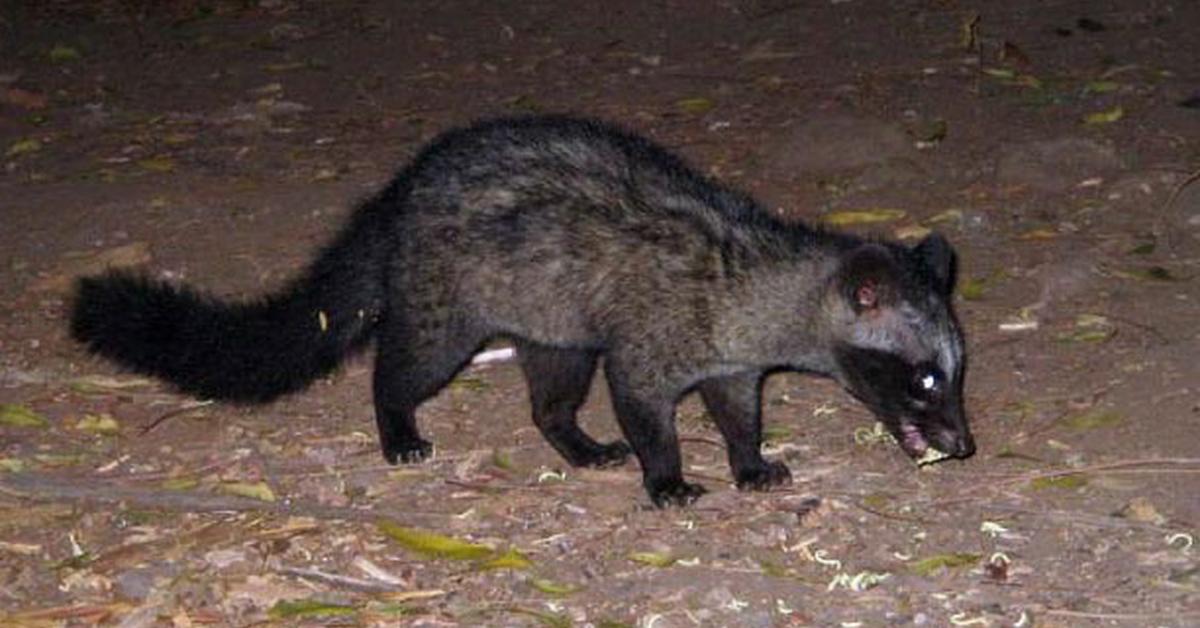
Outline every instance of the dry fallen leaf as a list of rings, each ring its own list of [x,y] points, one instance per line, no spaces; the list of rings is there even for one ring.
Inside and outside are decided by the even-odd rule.
[[[1077,431],[1082,431],[1089,430],[1116,425],[1122,422],[1124,417],[1118,412],[1110,410],[1097,409],[1083,414],[1072,416],[1062,420],[1062,425],[1066,428]]]
[[[859,210],[844,210],[831,212],[820,218],[821,222],[833,226],[839,227],[853,225],[895,221],[904,217],[908,214],[904,210],[888,208],[870,208]]]
[[[27,466],[23,460],[14,458],[0,458],[0,471],[6,472],[17,473],[23,472]]]
[[[120,426],[114,417],[107,413],[99,414],[86,414],[76,425],[77,430],[103,435],[115,435],[120,433]]]
[[[673,565],[677,562],[676,558],[664,553],[656,552],[633,552],[628,557],[631,561],[654,567],[663,568]]]
[[[256,499],[267,502],[274,502],[278,500],[271,488],[264,482],[251,483],[233,482],[224,483],[219,486],[220,491],[228,494]]]
[[[712,100],[702,97],[697,97],[693,98],[688,98],[679,100],[675,102],[676,107],[685,113],[694,114],[701,114],[710,111],[715,106]]]
[[[9,105],[29,110],[39,110],[44,109],[47,105],[47,98],[45,94],[13,87],[7,89],[0,94],[0,102]]]
[[[172,158],[164,156],[158,156],[140,160],[136,163],[144,170],[152,172],[167,173],[174,171],[175,167],[175,162]]]
[[[894,237],[899,240],[918,240],[927,236],[933,231],[930,228],[919,225],[907,225],[897,228],[893,233]]]
[[[1105,111],[1095,112],[1087,115],[1084,119],[1084,123],[1090,125],[1107,124],[1116,122],[1123,118],[1125,114],[1123,107],[1118,106]]]
[[[49,51],[48,55],[50,60],[55,63],[64,63],[79,60],[81,56],[77,49],[63,44],[57,44]]]
[[[975,565],[981,558],[980,554],[968,553],[947,553],[930,556],[915,561],[909,565],[909,569],[918,575],[929,576],[943,569],[953,569]]]
[[[41,142],[35,139],[29,138],[16,141],[10,146],[6,152],[6,157],[14,157],[39,151],[42,147]]]
[[[548,595],[557,596],[565,596],[580,591],[579,587],[571,585],[558,583],[550,580],[538,578],[532,578],[530,581],[531,586],[537,590]]]
[[[1031,480],[1030,487],[1036,490],[1040,490],[1052,488],[1073,489],[1080,488],[1088,484],[1088,479],[1082,475],[1076,474],[1070,474],[1068,475],[1042,477]]]
[[[1167,520],[1147,498],[1143,497],[1135,497],[1115,514],[1119,516],[1135,521],[1160,525],[1164,524]]]
[[[268,616],[274,619],[305,618],[322,618],[341,617],[357,613],[357,607],[323,602],[316,600],[279,600],[268,610]]]
[[[155,385],[154,381],[146,378],[128,377],[115,377],[103,375],[89,375],[76,378],[68,383],[72,391],[83,394],[105,394],[135,388],[141,388]]]

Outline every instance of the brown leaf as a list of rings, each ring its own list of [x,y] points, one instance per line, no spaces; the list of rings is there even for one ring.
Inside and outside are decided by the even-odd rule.
[[[47,105],[47,98],[45,94],[30,91],[19,88],[11,87],[0,94],[0,103],[10,105],[24,109],[31,110],[39,110],[44,109]]]

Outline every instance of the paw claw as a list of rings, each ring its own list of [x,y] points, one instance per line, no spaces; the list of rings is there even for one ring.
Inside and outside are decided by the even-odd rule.
[[[693,503],[707,491],[703,486],[686,482],[681,480],[671,481],[649,489],[649,493],[652,501],[657,508],[664,508],[670,506],[684,507]]]
[[[394,465],[398,463],[413,464],[421,462],[431,457],[433,453],[433,447],[432,443],[423,439],[396,445],[384,445],[384,456],[387,462]]]
[[[737,486],[739,490],[764,491],[768,490],[773,486],[791,483],[791,474],[787,466],[780,462],[774,461],[767,463],[762,467],[738,473]]]

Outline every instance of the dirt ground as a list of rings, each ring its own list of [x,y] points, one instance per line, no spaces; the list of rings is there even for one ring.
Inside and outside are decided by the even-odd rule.
[[[1200,626],[1200,374],[1196,276],[1200,269],[1200,3],[1188,0],[1040,1],[862,0],[682,2],[249,1],[0,2],[0,435],[0,623],[7,625],[108,625],[721,626]],[[719,435],[693,398],[678,410],[688,475],[711,491],[690,509],[651,509],[635,463],[604,472],[568,469],[532,427],[519,369],[504,361],[471,368],[422,410],[421,421],[438,450],[430,463],[389,468],[378,453],[370,407],[368,355],[301,394],[261,407],[203,404],[84,355],[63,329],[70,279],[111,265],[136,266],[228,296],[257,296],[294,274],[348,213],[435,133],[476,118],[517,112],[570,112],[604,117],[643,132],[792,219],[849,223],[855,231],[912,239],[933,228],[952,239],[962,257],[957,309],[969,336],[968,404],[980,450],[975,457],[918,470],[896,446],[874,439],[870,414],[831,382],[789,373],[772,377],[765,388],[769,456],[789,463],[795,482],[764,494],[732,489]],[[599,385],[583,414],[591,432],[613,438],[618,430]]]

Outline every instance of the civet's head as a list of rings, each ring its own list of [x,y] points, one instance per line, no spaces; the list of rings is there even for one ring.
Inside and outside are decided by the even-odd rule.
[[[967,458],[976,451],[963,404],[965,361],[963,337],[950,304],[955,281],[956,261],[952,245],[935,233],[911,248],[890,244],[865,243],[847,252],[832,280],[823,305],[830,321],[837,380],[873,411],[910,456],[921,459],[931,448],[952,457]]]

